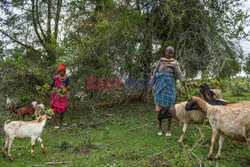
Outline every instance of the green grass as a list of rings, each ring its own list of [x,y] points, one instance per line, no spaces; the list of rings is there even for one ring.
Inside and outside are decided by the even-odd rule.
[[[231,91],[229,91],[224,93],[223,94],[223,99],[229,102],[245,101],[250,101],[250,92],[246,92],[242,93],[243,95],[244,96],[233,97]]]
[[[161,136],[157,136],[158,122],[156,118],[157,114],[154,110],[154,105],[134,104],[130,104],[116,108],[110,108],[106,111],[102,110],[74,112],[69,110],[65,116],[65,122],[69,125],[60,127],[60,129],[53,129],[51,120],[48,121],[41,138],[44,140],[46,153],[42,153],[40,147],[40,143],[36,141],[35,152],[35,157],[31,159],[30,152],[30,139],[16,139],[11,149],[11,153],[15,161],[11,163],[6,155],[4,158],[0,157],[0,166],[6,167],[9,166],[45,166],[49,162],[67,162],[69,163],[57,166],[199,166],[200,158],[202,165],[211,166],[249,166],[250,156],[246,143],[241,143],[235,148],[231,147],[232,143],[230,139],[226,138],[223,147],[222,156],[222,160],[213,160],[209,161],[206,157],[208,153],[211,134],[211,128],[207,125],[202,125],[202,129],[207,139],[204,143],[201,139],[199,133],[194,125],[189,126],[183,144],[176,143],[182,132],[182,126],[178,127],[178,123],[174,121],[172,125],[172,137]],[[18,117],[14,113],[6,112],[1,112],[0,115],[1,126],[0,143],[4,142],[3,123],[7,118],[14,120]],[[149,124],[143,128],[131,131],[132,129],[143,126]],[[163,127],[166,127],[166,121],[164,121]],[[216,149],[214,156],[218,153]]]

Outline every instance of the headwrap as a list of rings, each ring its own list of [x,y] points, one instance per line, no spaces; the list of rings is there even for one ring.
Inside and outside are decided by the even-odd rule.
[[[58,69],[58,73],[61,71],[59,70],[64,70],[66,74],[66,69],[64,65],[62,64],[61,64]]]

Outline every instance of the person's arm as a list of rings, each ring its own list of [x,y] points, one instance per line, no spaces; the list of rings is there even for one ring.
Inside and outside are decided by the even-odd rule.
[[[173,65],[174,72],[177,77],[182,84],[185,84],[184,76],[181,70],[180,69],[179,63],[176,61],[174,67]]]

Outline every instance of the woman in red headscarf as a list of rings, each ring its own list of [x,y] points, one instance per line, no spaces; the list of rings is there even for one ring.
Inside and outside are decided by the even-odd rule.
[[[52,108],[54,113],[53,117],[54,121],[54,125],[58,128],[59,128],[56,124],[55,114],[58,113],[60,113],[60,125],[62,125],[63,121],[64,114],[67,108],[67,106],[66,104],[68,100],[66,91],[69,90],[70,86],[69,78],[66,75],[66,69],[64,65],[62,64],[61,64],[58,69],[58,75],[56,75],[53,79],[52,83],[50,85],[52,89],[53,87],[53,92],[50,99],[51,101],[51,110]]]

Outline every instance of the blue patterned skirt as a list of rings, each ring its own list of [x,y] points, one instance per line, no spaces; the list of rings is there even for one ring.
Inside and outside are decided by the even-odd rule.
[[[172,106],[175,104],[176,95],[175,88],[175,82],[174,75],[171,73],[156,73],[155,76],[155,93],[154,91],[155,97],[155,104],[159,105],[163,107]]]

